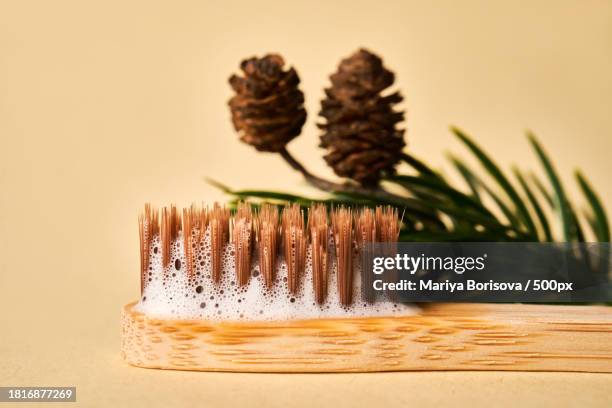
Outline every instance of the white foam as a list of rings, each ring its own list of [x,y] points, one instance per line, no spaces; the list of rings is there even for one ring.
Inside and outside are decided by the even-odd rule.
[[[298,294],[294,296],[290,294],[287,285],[287,267],[281,253],[277,262],[276,278],[272,289],[266,289],[259,267],[255,250],[249,283],[241,288],[237,283],[234,268],[234,248],[232,243],[225,246],[222,264],[222,277],[220,283],[213,283],[212,276],[210,233],[207,232],[199,247],[195,248],[195,278],[190,282],[187,275],[182,235],[171,245],[171,260],[168,267],[162,268],[161,249],[159,237],[153,237],[150,249],[149,277],[145,289],[135,309],[151,316],[161,318],[217,320],[275,320],[370,316],[410,315],[416,312],[417,307],[379,299],[373,303],[366,303],[362,297],[360,286],[359,271],[355,271],[354,276],[353,302],[350,307],[343,306],[340,302],[336,285],[336,265],[332,242],[330,242],[330,262],[327,300],[322,305],[316,304],[313,287],[311,251],[308,247],[305,272],[302,278]]]

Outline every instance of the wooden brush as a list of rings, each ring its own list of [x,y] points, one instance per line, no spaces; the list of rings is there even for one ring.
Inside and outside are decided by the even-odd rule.
[[[391,250],[398,238],[400,223],[397,211],[391,207],[329,209],[315,204],[305,212],[297,204],[281,208],[268,204],[255,211],[247,204],[240,203],[233,216],[228,209],[217,204],[211,207],[195,206],[180,210],[174,205],[157,210],[147,204],[139,218],[141,290],[141,300],[124,306],[122,318],[122,354],[128,363],[142,367],[209,371],[294,372],[335,372],[425,370],[527,370],[612,372],[612,313],[610,307],[584,306],[454,304],[433,304],[420,307],[394,304],[392,298],[376,303],[373,294],[357,290],[372,284],[368,273],[355,274],[356,259],[369,243],[384,242]]]

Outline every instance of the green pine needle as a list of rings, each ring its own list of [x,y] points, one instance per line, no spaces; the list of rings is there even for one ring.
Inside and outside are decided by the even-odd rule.
[[[586,219],[591,221],[590,223],[593,231],[599,242],[610,242],[610,235],[609,226],[605,210],[598,197],[586,179],[580,171],[576,171],[575,176],[581,189],[588,201],[593,215]]]
[[[527,183],[525,179],[518,168],[514,168],[514,173],[516,177],[524,191],[530,203],[538,218],[542,231],[545,241],[550,242],[552,241],[552,235],[548,221],[545,214],[536,197]]]
[[[459,139],[468,147],[481,163],[482,165],[505,192],[516,207],[518,217],[524,224],[530,235],[537,237],[535,226],[526,206],[512,185],[500,169],[486,153],[468,136],[463,132],[457,128],[453,127],[452,130]]]
[[[550,160],[537,140],[531,132],[527,132],[528,139],[542,164],[552,186],[554,192],[553,201],[556,209],[558,209],[564,238],[566,242],[570,242],[577,238],[577,232],[575,223],[561,182]]]

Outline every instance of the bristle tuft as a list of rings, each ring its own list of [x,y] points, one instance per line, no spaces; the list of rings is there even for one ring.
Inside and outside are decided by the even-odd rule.
[[[145,204],[144,212],[139,217],[140,254],[141,266],[141,294],[143,293],[149,274],[149,263],[150,247],[152,239],[159,233],[159,222],[157,210],[153,209],[149,203]]]
[[[191,209],[185,208],[183,210],[183,222],[182,226],[183,240],[184,251],[186,264],[187,274],[189,280],[193,280],[193,255],[194,251],[193,244],[193,229],[194,225],[195,217],[193,213],[193,205]]]
[[[365,247],[368,243],[372,243],[377,241],[378,234],[375,213],[371,208],[362,208],[355,216],[355,236],[357,248],[362,256],[369,254]],[[375,294],[372,287],[373,279],[371,271],[361,270],[362,285],[361,285],[364,298],[367,302],[373,302]]]
[[[353,259],[353,231],[352,227],[353,221],[352,212],[351,208],[341,207],[333,210],[332,215],[332,226],[337,259],[337,278],[339,297],[342,304],[346,306],[351,304],[352,298],[353,267],[352,263]]]
[[[162,210],[161,229],[162,262],[164,268],[168,266],[170,262],[171,248],[172,243],[176,240],[182,223],[181,220],[181,215],[178,213],[175,205],[171,205],[169,209],[165,206]]]
[[[202,204],[201,208],[193,204],[192,204],[190,212],[192,219],[192,227],[195,231],[194,236],[194,243],[196,247],[200,246],[203,240],[208,227],[209,212],[207,208]]]
[[[252,232],[252,210],[250,205],[246,203],[239,203],[236,213],[233,219],[232,227],[232,239],[235,251],[235,265],[237,281],[240,286],[247,285],[250,275],[251,266]]]
[[[258,247],[259,263],[260,271],[263,277],[266,288],[268,289],[272,288],[275,276],[279,230],[279,218],[278,207],[274,205],[263,204],[255,219],[255,224],[256,236]]]
[[[290,293],[297,294],[299,283],[299,279],[303,272],[305,266],[306,252],[306,238],[303,212],[298,204],[293,204],[284,208],[282,214],[282,230],[284,246],[284,253],[288,271],[288,285]]]
[[[309,209],[308,216],[308,227],[311,245],[312,260],[313,283],[315,294],[315,299],[317,303],[322,304],[325,300],[327,294],[328,270],[328,242],[329,236],[327,210],[323,204],[315,204]]]
[[[396,208],[389,206],[382,207],[378,206],[375,211],[376,224],[378,225],[378,241],[383,242],[395,242],[398,240],[400,231],[400,222],[398,217],[398,213]]]
[[[230,213],[229,209],[220,206],[219,204],[215,203],[213,208],[210,212],[209,217],[209,225],[211,237],[211,248],[212,276],[214,281],[218,283],[221,279],[222,261],[224,246],[229,241],[229,225]]]

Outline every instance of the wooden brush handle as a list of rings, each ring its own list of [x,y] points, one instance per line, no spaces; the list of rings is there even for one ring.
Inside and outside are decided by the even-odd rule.
[[[128,363],[139,367],[207,371],[258,372],[360,372],[426,370],[487,370],[612,372],[612,308],[601,306],[574,306],[499,304],[426,304],[420,314],[403,317],[372,317],[270,322],[216,322],[192,320],[167,320],[150,318],[133,310],[134,303],[124,306],[122,318],[122,355]]]

